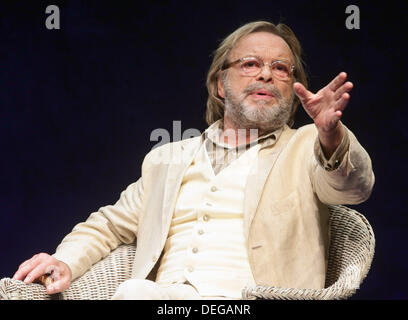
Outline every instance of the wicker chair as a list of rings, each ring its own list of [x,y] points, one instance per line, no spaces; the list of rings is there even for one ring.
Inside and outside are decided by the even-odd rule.
[[[249,300],[260,299],[308,300],[315,299],[324,300],[345,299],[353,295],[368,273],[374,255],[375,239],[373,231],[365,217],[356,211],[344,206],[330,206],[330,219],[331,241],[329,252],[329,257],[325,288],[321,290],[254,286],[243,289],[242,297]],[[29,299],[42,300],[56,299],[61,300],[105,300],[111,298],[119,284],[131,277],[131,267],[135,251],[134,245],[121,245],[104,259],[95,264],[92,268],[81,277],[72,282],[70,288],[60,294],[48,295],[43,285],[35,284],[26,285],[21,281],[6,278],[0,279],[0,299],[23,300]]]

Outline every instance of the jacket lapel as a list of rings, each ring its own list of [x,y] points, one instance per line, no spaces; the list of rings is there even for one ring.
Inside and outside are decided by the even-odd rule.
[[[258,207],[259,202],[267,179],[280,153],[286,145],[288,141],[295,131],[286,126],[285,127],[275,144],[269,147],[264,148],[259,151],[258,160],[256,164],[251,169],[245,188],[244,213],[244,233],[245,239],[248,239],[249,229]]]
[[[165,183],[162,212],[162,221],[163,233],[167,238],[167,233],[173,213],[175,205],[181,184],[186,171],[200,147],[202,140],[201,136],[192,140],[182,141],[178,150],[172,150],[172,160],[169,164],[166,178],[164,183]]]

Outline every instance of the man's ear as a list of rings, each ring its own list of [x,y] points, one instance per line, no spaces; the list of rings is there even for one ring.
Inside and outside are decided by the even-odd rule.
[[[224,86],[221,79],[222,75],[221,74],[221,72],[218,77],[217,83],[218,95],[223,98],[225,99],[225,95]]]

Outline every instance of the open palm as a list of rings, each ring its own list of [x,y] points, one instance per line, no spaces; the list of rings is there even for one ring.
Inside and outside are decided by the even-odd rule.
[[[324,132],[328,132],[335,129],[350,98],[349,92],[350,92],[354,85],[350,82],[345,82],[347,78],[346,72],[342,72],[333,79],[330,83],[315,94],[309,91],[300,83],[296,82],[293,87],[295,93],[299,98],[305,110],[312,119],[318,129]]]

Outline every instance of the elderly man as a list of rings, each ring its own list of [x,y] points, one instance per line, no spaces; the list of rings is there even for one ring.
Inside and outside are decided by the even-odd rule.
[[[53,256],[44,253],[36,255],[22,264],[13,278],[29,283],[52,269],[58,271],[55,283],[46,287],[49,294],[66,290],[71,282],[122,243],[131,243],[137,240],[132,279],[119,286],[113,299],[235,299],[241,297],[241,291],[245,286],[255,284],[302,288],[320,288],[324,286],[329,240],[327,204],[358,204],[370,196],[374,181],[370,158],[351,132],[339,121],[349,100],[352,83],[346,82],[347,74],[342,72],[316,94],[307,90],[306,76],[301,62],[301,46],[290,28],[285,25],[259,21],[244,25],[227,37],[216,51],[207,79],[209,95],[206,116],[209,127],[201,136],[164,145],[151,151],[144,159],[141,178],[124,190],[115,205],[102,207],[65,237]],[[290,128],[299,101],[315,123],[294,130]]]

